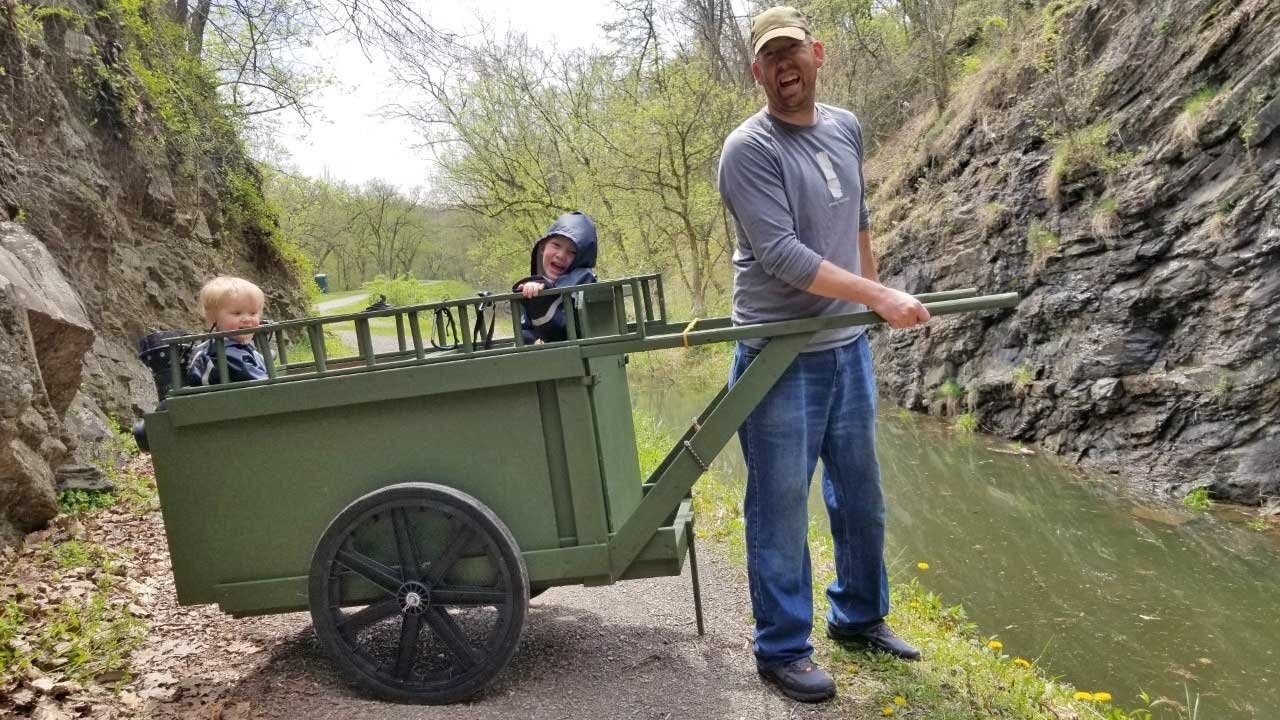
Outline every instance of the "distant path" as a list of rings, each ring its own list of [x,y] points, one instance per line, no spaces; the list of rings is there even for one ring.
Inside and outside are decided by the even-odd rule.
[[[315,307],[318,312],[322,312],[347,305],[352,303],[355,298],[360,294],[347,294],[347,296],[316,303]],[[436,280],[425,280],[420,282],[424,285],[433,285],[442,281]]]
[[[340,307],[351,304],[358,295],[347,295],[347,296],[316,303],[315,307],[318,312],[323,312]]]

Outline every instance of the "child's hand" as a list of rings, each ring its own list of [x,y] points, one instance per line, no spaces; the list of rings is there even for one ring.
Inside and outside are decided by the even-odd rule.
[[[532,281],[521,284],[520,291],[525,298],[534,298],[541,290],[545,288],[545,284],[533,281]]]

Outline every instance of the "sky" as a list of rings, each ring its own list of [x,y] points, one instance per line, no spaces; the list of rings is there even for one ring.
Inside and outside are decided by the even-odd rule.
[[[319,59],[332,73],[337,83],[321,94],[316,103],[320,111],[307,127],[295,118],[284,119],[279,141],[290,156],[286,162],[305,175],[359,184],[378,177],[405,190],[415,187],[429,187],[433,169],[427,151],[413,149],[419,138],[406,121],[378,118],[378,110],[396,100],[396,89],[385,64],[378,59],[371,63],[353,42],[318,49]],[[532,41],[555,46],[563,50],[605,46],[601,25],[614,17],[614,4],[605,0],[562,0],[553,5],[529,0],[429,0],[424,7],[427,16],[437,28],[458,31],[474,27],[478,16],[492,22],[497,29],[508,27],[525,32]]]

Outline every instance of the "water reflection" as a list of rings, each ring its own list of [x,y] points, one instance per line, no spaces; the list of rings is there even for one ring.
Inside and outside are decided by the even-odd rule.
[[[1277,615],[1280,569],[1275,536],[1254,532],[1217,515],[1159,503],[1073,471],[1059,459],[1017,454],[998,438],[959,436],[938,420],[890,411],[882,413],[878,446],[889,507],[888,553],[896,573],[915,574],[917,560],[931,564],[922,581],[950,603],[962,603],[984,634],[999,636],[1007,653],[1037,659],[1043,668],[1084,690],[1111,692],[1120,705],[1134,707],[1139,691],[1182,701],[1185,687],[1202,696],[1200,718],[1280,718],[1280,619]],[[673,426],[685,426],[717,388],[700,391],[636,388],[636,403]],[[720,460],[739,479],[744,473],[736,442],[731,442]],[[819,489],[811,494],[814,513],[823,514]]]

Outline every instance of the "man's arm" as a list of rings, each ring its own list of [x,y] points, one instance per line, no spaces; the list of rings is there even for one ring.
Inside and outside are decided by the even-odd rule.
[[[858,261],[862,266],[862,271],[858,274],[874,283],[880,282],[880,269],[876,264],[876,258],[875,253],[871,252],[871,230],[859,230],[858,235]]]
[[[907,328],[926,322],[931,318],[928,310],[911,295],[882,285],[876,280],[853,274],[828,261],[822,260],[812,284],[805,290],[815,294],[860,303],[880,315],[892,328]],[[858,237],[861,248],[867,251],[862,260],[863,273],[870,266],[873,278],[876,274],[875,262],[869,251],[869,232],[863,230]]]

